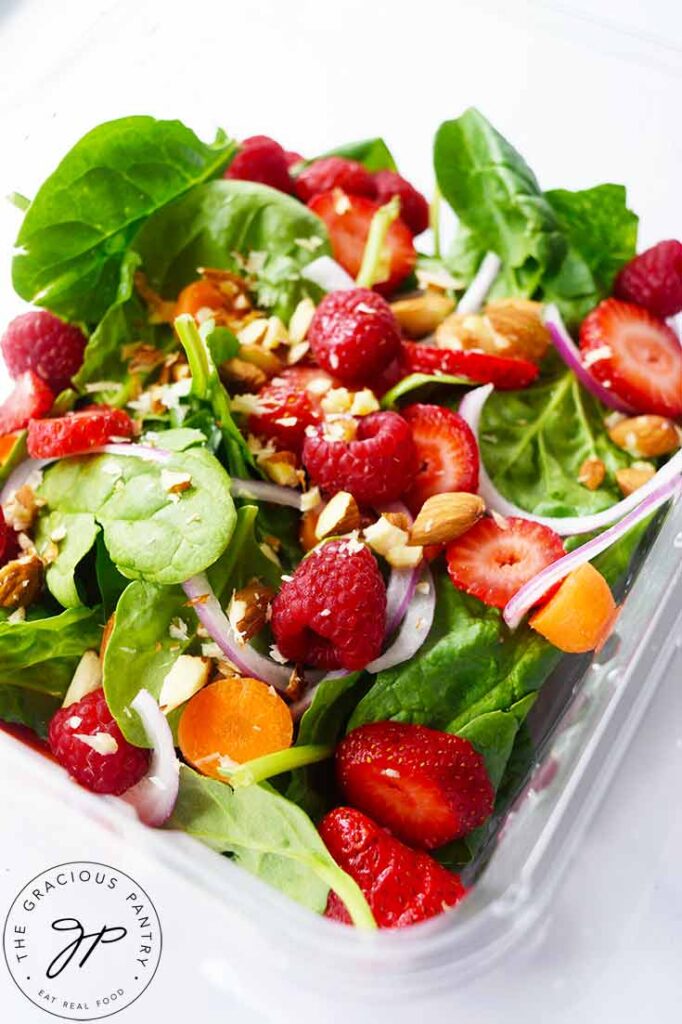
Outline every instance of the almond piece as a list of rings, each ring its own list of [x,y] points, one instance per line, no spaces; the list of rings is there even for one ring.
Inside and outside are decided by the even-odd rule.
[[[246,643],[256,635],[266,625],[269,606],[275,595],[274,589],[253,578],[245,587],[233,593],[228,612],[228,618],[241,643]]]
[[[535,361],[542,359],[546,353],[551,342],[551,336],[542,318],[542,307],[541,303],[519,298],[506,298],[490,302],[485,306],[484,314],[496,333],[507,341],[506,354]]]
[[[318,540],[334,535],[342,535],[359,529],[361,522],[360,512],[354,497],[348,492],[340,491],[332,497],[320,514],[315,527],[315,535]]]
[[[384,557],[393,568],[415,568],[424,556],[421,547],[409,544],[409,535],[406,529],[402,529],[389,520],[387,516],[382,514],[378,521],[363,529],[364,539],[372,550]]]
[[[435,289],[429,289],[423,293],[393,302],[391,308],[402,329],[409,337],[420,338],[434,332],[438,326],[454,310],[455,304],[453,299]]]
[[[577,479],[579,483],[588,489],[593,491],[599,488],[604,480],[606,472],[606,467],[602,460],[594,456],[590,456],[584,460],[580,468]]]
[[[84,652],[77,666],[62,703],[62,707],[67,707],[74,703],[76,703],[89,694],[100,688],[102,684],[102,666],[99,655],[92,649]]]
[[[0,570],[0,607],[11,609],[22,607],[29,607],[37,597],[42,587],[44,566],[42,559],[35,554],[29,554],[6,563]]]
[[[320,512],[316,509],[311,509],[304,512],[301,518],[299,530],[299,541],[304,551],[307,552],[313,549],[317,544],[316,527]]]
[[[406,533],[409,533],[411,525],[410,517],[405,512],[397,512],[391,513],[387,512],[381,515],[390,523]]]
[[[465,533],[485,512],[485,502],[477,495],[466,492],[452,492],[432,495],[423,505],[410,532],[409,545],[426,545],[446,543]]]
[[[623,495],[627,497],[654,477],[656,471],[653,465],[645,463],[634,463],[630,467],[622,469],[616,471],[616,480]]]
[[[617,446],[631,454],[647,458],[663,455],[676,450],[680,445],[680,439],[676,426],[670,419],[657,415],[643,415],[635,417],[621,419],[608,430],[611,439]]]
[[[490,322],[484,317],[478,314],[460,314],[455,312],[446,318],[437,328],[435,334],[436,343],[440,347],[458,350],[478,350],[493,354],[505,354],[508,347],[506,341],[496,334]]]
[[[263,348],[257,345],[249,345],[248,344],[240,346],[240,358],[246,362],[252,364],[258,368],[269,378],[275,376],[281,372],[284,367],[282,361],[270,351]]]
[[[208,658],[181,654],[176,660],[163,680],[159,697],[160,709],[164,714],[168,714],[188,700],[204,686],[208,681],[211,664]]]
[[[219,375],[224,384],[231,386],[236,391],[256,393],[267,383],[268,378],[266,373],[258,366],[242,358],[234,357],[223,362],[219,368]]]
[[[301,667],[297,665],[292,671],[286,688],[283,692],[283,696],[292,702],[298,701],[303,694],[304,688],[304,681]]]
[[[297,467],[297,458],[292,452],[284,451],[278,451],[258,458],[258,464],[272,481],[281,486],[295,488],[302,483],[302,473]]]

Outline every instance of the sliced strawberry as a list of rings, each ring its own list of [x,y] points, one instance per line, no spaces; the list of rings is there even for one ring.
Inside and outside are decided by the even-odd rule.
[[[37,419],[49,412],[54,400],[54,395],[50,389],[33,370],[28,370],[16,378],[13,390],[6,400],[0,406],[0,435],[8,434],[25,428],[31,419]]]
[[[32,420],[29,425],[27,443],[28,451],[32,458],[57,458],[79,453],[117,440],[130,438],[134,430],[133,420],[122,410],[110,408],[104,405],[96,405],[75,413],[69,413],[65,416],[42,420]]]
[[[294,389],[307,391],[313,404],[318,407],[326,392],[332,388],[340,387],[340,383],[325,370],[316,366],[297,365],[285,369],[277,375],[273,382],[285,381]]]
[[[446,554],[448,572],[455,587],[478,598],[488,605],[503,608],[519,589],[547,566],[563,556],[565,552],[561,538],[546,526],[521,518],[510,517],[503,520],[482,519],[460,537],[448,544]]]
[[[603,301],[584,319],[580,329],[580,347],[584,363],[597,380],[638,411],[676,418],[682,415],[682,351],[679,340],[671,328],[640,306],[611,298]]]
[[[333,256],[348,272],[355,279],[360,270],[370,225],[374,216],[381,204],[364,196],[348,194],[339,189],[334,189],[314,197],[308,204],[309,208],[325,222],[329,233]],[[390,294],[412,271],[416,262],[416,255],[411,232],[402,220],[397,219],[389,227],[384,245],[383,255],[387,264],[386,278],[374,287],[383,294]]]
[[[480,351],[447,349],[415,342],[403,342],[401,359],[404,374],[415,373],[460,375],[482,384],[491,383],[501,390],[508,390],[525,388],[536,380],[539,374],[539,366],[528,360],[490,354]]]
[[[337,779],[346,802],[366,813],[406,843],[427,849],[433,849],[464,836],[482,824],[492,814],[494,791],[486,770],[484,760],[467,739],[420,725],[389,721],[362,725],[350,732],[338,746],[336,754]]]
[[[479,456],[476,440],[470,428],[461,416],[446,408],[429,404],[415,403],[400,411],[409,424],[417,450],[419,468],[414,483],[404,498],[414,514],[418,512],[426,499],[435,494],[458,491],[476,492],[478,488]]]

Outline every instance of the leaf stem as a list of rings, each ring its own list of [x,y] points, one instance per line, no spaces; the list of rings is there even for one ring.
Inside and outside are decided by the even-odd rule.
[[[384,244],[390,225],[400,216],[400,197],[394,196],[390,201],[378,209],[372,218],[363,255],[362,263],[356,281],[358,287],[370,288],[376,283],[387,279],[389,270],[384,252]]]
[[[219,768],[219,772],[233,788],[253,785],[276,775],[328,759],[333,753],[333,745],[305,745],[298,747],[293,747],[262,756],[243,763],[234,769],[224,768]]]
[[[188,359],[192,380],[191,393],[200,399],[207,399],[209,390],[211,373],[211,361],[206,344],[201,335],[194,319],[190,314],[182,314],[175,319],[174,326]]]

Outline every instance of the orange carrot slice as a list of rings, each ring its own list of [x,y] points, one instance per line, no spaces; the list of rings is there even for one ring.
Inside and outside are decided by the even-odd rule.
[[[293,735],[293,721],[288,707],[272,688],[257,679],[232,677],[221,679],[205,687],[190,699],[181,717],[178,730],[179,745],[185,759],[203,774],[225,781],[225,776],[220,774],[221,758],[225,758],[222,766],[229,768],[230,762],[241,763],[290,747]]]
[[[11,453],[19,435],[15,433],[0,436],[0,464],[4,463]]]
[[[189,314],[195,317],[200,310],[207,309],[216,311],[225,308],[225,297],[216,284],[205,280],[198,280],[185,287],[180,293],[176,302],[175,313],[176,317],[182,314]]]
[[[610,589],[604,577],[589,563],[585,563],[567,575],[557,591],[549,600],[529,621],[529,625],[559,649],[569,653],[583,653],[597,648],[604,640],[615,622],[617,607]]]

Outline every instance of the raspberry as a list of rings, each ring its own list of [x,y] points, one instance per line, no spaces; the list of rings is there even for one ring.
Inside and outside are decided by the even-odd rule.
[[[4,513],[0,505],[0,567],[18,556],[19,550],[16,531],[5,521]]]
[[[319,399],[303,387],[299,387],[292,381],[279,377],[274,379],[259,392],[258,397],[259,412],[249,416],[249,430],[257,436],[271,440],[281,449],[291,451],[300,456],[304,441],[306,429],[320,422]]]
[[[124,737],[110,711],[102,689],[98,689],[77,702],[57,711],[50,723],[48,733],[49,745],[56,759],[80,784],[94,792],[119,795],[138,782],[146,773],[149,763],[149,751],[132,745]],[[107,735],[112,737],[117,747],[110,753],[101,753],[87,742],[78,737],[94,737]]]
[[[308,339],[317,362],[345,384],[361,384],[370,381],[395,359],[401,351],[400,327],[388,303],[372,290],[359,288],[351,290],[332,292],[325,296],[317,308],[309,328]]]
[[[306,437],[303,449],[303,463],[312,481],[329,495],[341,490],[349,491],[360,505],[374,505],[395,500],[410,488],[417,470],[416,452],[410,428],[398,413],[390,412],[377,412],[360,419],[355,440],[348,442],[341,440],[329,440],[325,436],[322,426]]]
[[[0,344],[10,375],[15,378],[29,370],[34,371],[56,394],[67,387],[82,364],[86,338],[78,327],[66,323],[49,312],[40,310],[28,312],[17,317],[8,325]]]
[[[289,173],[286,153],[280,144],[266,136],[254,136],[243,140],[239,150],[224,174],[225,179],[244,180],[264,184],[290,195],[294,190],[294,184]]]
[[[51,409],[54,399],[54,395],[48,386],[31,369],[20,375],[16,381],[13,390],[0,406],[0,436],[24,429],[32,419],[44,416]]]
[[[337,156],[331,156],[315,160],[298,175],[295,186],[297,196],[306,204],[315,196],[338,187],[351,195],[363,195],[371,198],[375,196],[376,190],[374,178],[361,164],[356,161]]]
[[[297,663],[307,664],[329,670],[341,667],[350,671],[360,670],[380,654],[384,636],[386,613],[386,594],[384,582],[374,557],[368,548],[354,540],[338,540],[326,543],[315,549],[298,566],[292,578],[284,583],[272,606],[271,626],[278,647],[283,656]]]
[[[62,417],[40,420],[33,420],[29,423],[27,444],[29,454],[34,458],[57,458],[82,452],[106,444],[119,438],[128,438],[132,436],[134,427],[133,421],[123,410],[113,409],[103,405],[96,405],[75,413],[69,413]]]
[[[661,242],[635,257],[619,272],[614,285],[614,295],[623,300],[643,307],[656,316],[663,319],[673,316],[682,311],[682,242],[675,240],[668,240]]]
[[[427,229],[429,225],[429,206],[426,198],[398,173],[387,170],[375,172],[374,177],[376,189],[376,198],[383,205],[396,195],[400,198],[400,217],[408,227],[413,235],[418,235]]]

